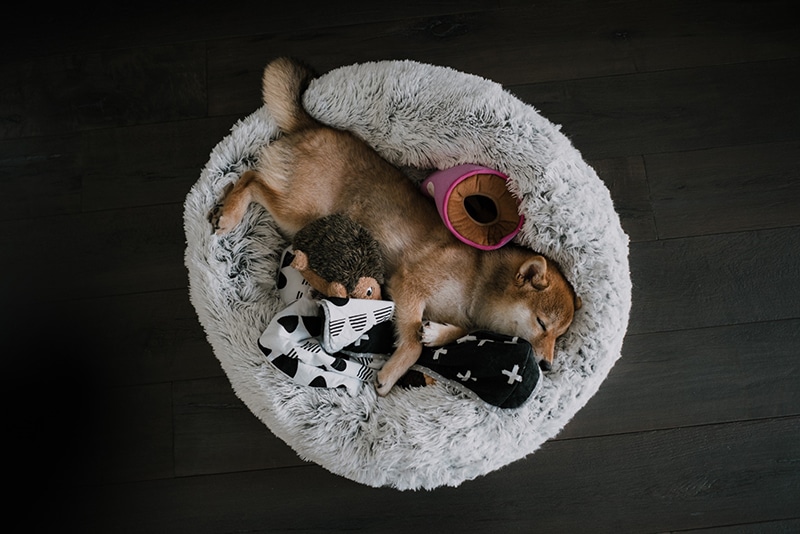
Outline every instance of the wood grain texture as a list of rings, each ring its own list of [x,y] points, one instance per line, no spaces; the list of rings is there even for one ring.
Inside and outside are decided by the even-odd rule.
[[[681,153],[649,155],[645,158],[653,205],[659,236],[664,238],[780,227],[798,226],[800,220],[800,142],[789,142],[751,146],[747,145]],[[720,189],[726,191],[724,196],[719,194]]]
[[[507,532],[547,531],[570,532],[590,530],[601,532],[665,531],[791,517],[799,501],[795,490],[796,464],[800,448],[795,437],[800,424],[796,418],[550,442],[535,455],[458,488],[441,488],[426,492],[397,492],[391,489],[370,489],[331,474],[314,465],[284,469],[227,474],[213,477],[193,477],[125,485],[99,500],[105,512],[95,519],[114,532],[138,532],[162,529],[172,532],[268,531],[338,531],[356,528],[363,531],[402,532],[412,529],[449,530],[486,533],[499,523]],[[373,515],[352,504],[366,500],[392,503]],[[728,459],[738,458],[734,467]],[[610,463],[608,458],[624,458]]]
[[[92,299],[79,309],[85,325],[92,325],[93,335],[85,343],[93,348],[91,365],[109,387],[120,387],[156,383],[164,383],[224,376],[218,361],[215,357],[188,297],[188,289],[142,292]]]
[[[177,384],[174,393],[175,442],[175,472],[177,476],[190,476],[307,465],[290,447],[275,436],[261,423],[233,393],[225,377],[204,380],[184,381]]]
[[[319,4],[310,9],[290,3],[253,2],[249,1],[218,4],[200,4],[193,2],[170,2],[158,6],[158,16],[153,16],[153,11],[132,5],[120,5],[113,9],[94,9],[90,17],[68,5],[51,5],[45,10],[22,5],[15,10],[15,22],[4,34],[3,44],[17,48],[17,55],[26,59],[49,54],[56,50],[69,53],[132,47],[196,40],[217,40],[236,36],[269,33],[278,28],[324,28],[389,20],[400,20],[422,15],[435,16],[486,9],[485,3],[479,0],[442,0],[432,3],[422,0],[412,0],[396,4],[379,5],[369,0],[350,0],[345,4]],[[526,4],[518,0],[499,0],[492,4],[496,7],[516,9]],[[25,20],[25,13],[35,12],[36,18]]]
[[[800,90],[800,62],[796,58],[774,61],[693,68],[520,86],[512,88],[519,97],[537,108],[552,121],[563,126],[563,130],[587,158],[595,159],[668,152],[676,152],[794,140],[800,120],[800,109],[794,105],[786,105]]]
[[[644,158],[635,156],[598,160],[587,161],[595,170],[610,192],[615,209],[619,215],[622,228],[627,234],[632,242],[654,240],[657,236],[655,218],[653,211],[650,188],[644,162]]]
[[[131,49],[109,50],[86,54],[48,56],[28,62],[4,66],[2,71],[10,88],[6,105],[15,112],[8,119],[0,121],[0,138],[7,138],[60,133],[169,120],[203,117],[206,110],[204,45],[195,43],[177,44]]]
[[[0,220],[16,219],[172,203],[181,203],[207,161],[210,151],[228,132],[238,117],[190,120],[107,129],[97,129],[51,136],[3,140],[0,145]]]
[[[91,212],[70,216],[62,215],[32,219],[15,219],[4,224],[7,232],[0,237],[0,245],[27,259],[25,263],[6,263],[0,266],[0,274],[6,276],[4,283],[10,283],[10,278],[49,299],[78,299],[147,291],[169,290],[187,287],[186,271],[183,262],[183,249],[185,241],[182,224],[182,204],[164,204],[137,208]]]
[[[800,268],[800,228],[784,228],[633,244],[631,248],[631,271],[634,291],[629,333],[657,332],[711,326],[780,320],[798,317],[799,287],[795,282]]]
[[[754,420],[800,413],[800,390],[797,386],[800,367],[796,348],[800,342],[800,322],[795,319],[647,334],[635,334],[625,337],[622,356],[598,392],[567,426],[559,438],[611,434],[728,422]]]

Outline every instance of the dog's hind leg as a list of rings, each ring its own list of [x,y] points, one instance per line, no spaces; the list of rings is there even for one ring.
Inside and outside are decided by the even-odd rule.
[[[250,203],[256,201],[261,203],[268,192],[263,190],[265,187],[256,171],[249,170],[245,172],[227,192],[222,200],[221,204],[217,205],[210,217],[210,221],[217,235],[228,233],[240,223]]]

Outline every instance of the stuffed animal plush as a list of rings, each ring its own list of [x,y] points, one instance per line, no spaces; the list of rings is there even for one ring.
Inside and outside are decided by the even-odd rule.
[[[380,246],[365,228],[343,215],[335,214],[317,219],[304,227],[296,234],[293,241],[294,257],[291,266],[299,271],[313,288],[325,297],[353,298],[381,300],[381,286],[384,282],[384,262]]]

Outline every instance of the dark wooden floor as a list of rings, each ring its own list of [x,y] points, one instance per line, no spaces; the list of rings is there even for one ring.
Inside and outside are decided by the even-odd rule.
[[[11,493],[4,522],[28,531],[212,533],[293,531],[588,532],[800,532],[800,56],[800,27],[788,1],[460,1],[383,3],[362,0],[348,7],[291,2],[277,8],[269,2],[127,8],[32,7],[4,21],[0,75],[0,182],[2,335],[6,486]],[[409,492],[364,487],[300,460],[241,404],[220,369],[188,300],[182,221],[183,200],[215,145],[236,121],[259,107],[260,71],[268,60],[283,53],[301,57],[323,71],[360,61],[405,58],[447,66],[493,79],[558,123],[608,184],[630,238],[634,303],[622,357],[599,392],[558,437],[527,458],[456,488]]]

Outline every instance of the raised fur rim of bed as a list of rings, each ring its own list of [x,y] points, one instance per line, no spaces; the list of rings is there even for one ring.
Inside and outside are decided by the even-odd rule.
[[[403,490],[455,486],[525,457],[556,435],[596,392],[620,355],[632,303],[627,241],[606,186],[556,126],[494,82],[452,69],[409,61],[383,61],[340,67],[314,80],[304,95],[304,106],[322,123],[354,132],[419,184],[432,170],[470,163],[497,169],[509,177],[508,187],[518,200],[525,223],[514,241],[555,259],[583,301],[568,332],[557,341],[553,369],[545,373],[535,393],[521,407],[511,410],[494,408],[441,381],[432,386],[408,389],[395,388],[387,397],[378,397],[371,386],[354,396],[340,389],[313,388],[296,384],[268,362],[258,347],[258,338],[284,304],[277,295],[275,277],[286,242],[265,210],[253,204],[239,227],[226,236],[214,236],[207,216],[223,196],[223,189],[254,165],[259,147],[278,135],[268,109],[262,107],[237,123],[210,153],[210,159],[184,201],[185,261],[189,274],[190,297],[214,352],[237,395],[264,424],[302,457],[346,478],[374,487],[388,486]]]

